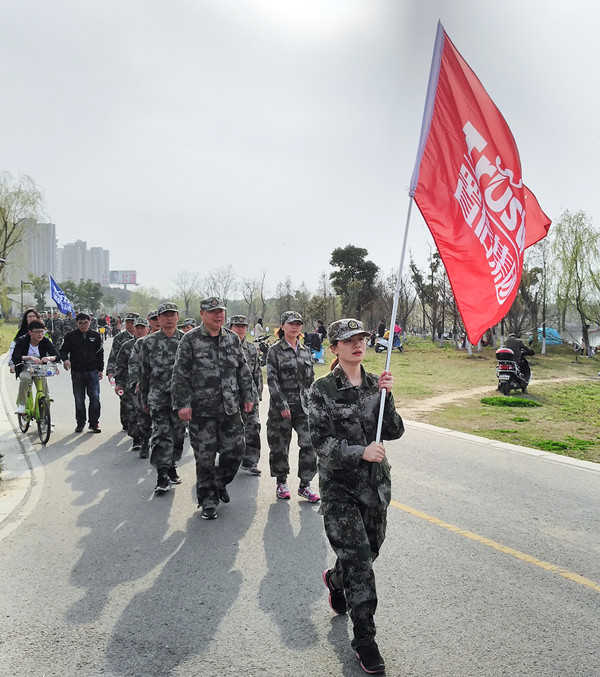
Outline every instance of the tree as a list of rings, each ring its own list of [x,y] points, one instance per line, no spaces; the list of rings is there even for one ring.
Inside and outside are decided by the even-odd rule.
[[[208,276],[202,281],[202,289],[204,297],[214,296],[219,297],[226,306],[230,294],[237,289],[237,276],[231,264],[226,267],[222,267],[209,272]]]
[[[361,319],[362,313],[374,299],[375,295],[374,285],[379,270],[376,264],[366,259],[368,253],[366,249],[349,245],[343,248],[336,248],[332,253],[330,260],[330,265],[338,269],[330,274],[331,285],[342,300],[342,309],[344,314]]]
[[[137,312],[144,317],[152,310],[156,310],[161,301],[161,295],[158,289],[141,287],[136,287],[136,289],[132,291],[127,304],[130,310]],[[111,308],[114,303],[114,298],[111,304],[106,296],[104,302]]]
[[[190,317],[190,305],[194,298],[198,297],[201,287],[201,281],[197,274],[193,274],[184,269],[176,275],[174,281],[178,294],[182,300],[185,307],[185,317]]]
[[[46,305],[46,294],[49,289],[49,280],[48,275],[44,274],[40,277],[29,274],[29,279],[32,284],[33,291],[36,301],[36,309],[40,312],[44,312]]]
[[[60,286],[73,306],[76,311],[86,311],[93,314],[97,312],[102,305],[103,291],[100,283],[88,279],[77,284],[70,280],[61,283]]]
[[[588,355],[592,355],[588,333],[589,323],[592,318],[592,311],[595,290],[594,277],[600,267],[600,233],[593,226],[590,218],[582,211],[572,213],[566,210],[554,227],[553,253],[554,263],[557,276],[557,300],[560,299],[562,314],[562,328],[564,328],[567,307],[572,306],[577,313],[581,323],[582,339]]]

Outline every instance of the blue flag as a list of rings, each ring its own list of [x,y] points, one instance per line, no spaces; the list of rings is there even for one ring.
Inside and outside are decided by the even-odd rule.
[[[50,275],[50,290],[52,299],[54,300],[60,310],[63,314],[74,313],[74,310],[70,302],[65,294]]]

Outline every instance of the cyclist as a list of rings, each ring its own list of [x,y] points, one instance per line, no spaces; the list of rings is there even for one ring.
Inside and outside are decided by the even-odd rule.
[[[27,334],[21,336],[17,339],[12,353],[11,360],[15,366],[16,376],[20,380],[17,402],[16,414],[25,414],[27,394],[32,378],[32,374],[24,368],[28,362],[34,364],[42,364],[56,361],[60,361],[56,349],[50,340],[44,336],[46,328],[42,321],[37,319],[29,322]],[[42,390],[47,397],[48,395],[47,378],[41,377],[41,384]]]

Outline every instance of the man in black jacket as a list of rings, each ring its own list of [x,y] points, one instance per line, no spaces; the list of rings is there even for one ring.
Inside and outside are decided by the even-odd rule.
[[[99,423],[100,411],[100,391],[99,380],[103,378],[104,362],[104,352],[102,339],[99,333],[90,329],[90,316],[86,313],[79,313],[76,317],[77,329],[66,334],[60,353],[66,371],[71,370],[72,385],[75,402],[75,411],[77,424],[75,432],[79,433],[83,431],[86,420],[86,413],[85,400],[86,392],[89,399],[88,416],[90,432],[100,433]]]
[[[16,376],[19,380],[18,405],[15,411],[16,414],[24,414],[28,389],[32,379],[31,373],[25,369],[26,363],[40,364],[57,361],[58,354],[52,342],[44,336],[45,326],[43,322],[38,320],[33,320],[28,325],[28,333],[18,338],[12,353],[11,360],[15,367]],[[43,393],[48,396],[47,379],[42,377],[41,381]]]

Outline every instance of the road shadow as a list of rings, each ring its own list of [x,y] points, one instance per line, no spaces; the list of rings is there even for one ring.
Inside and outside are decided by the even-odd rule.
[[[239,596],[244,577],[235,565],[239,550],[239,544],[252,524],[256,511],[257,483],[236,480],[230,486],[231,504],[218,506],[218,519],[211,521],[202,520],[198,509],[187,521],[185,531],[177,534],[178,542],[172,541],[170,545],[171,552],[164,558],[164,564],[156,573],[148,589],[135,595],[122,613],[115,626],[106,654],[104,669],[110,675],[168,675],[187,660],[208,650],[220,626]],[[205,674],[222,674],[216,667],[212,665]]]

